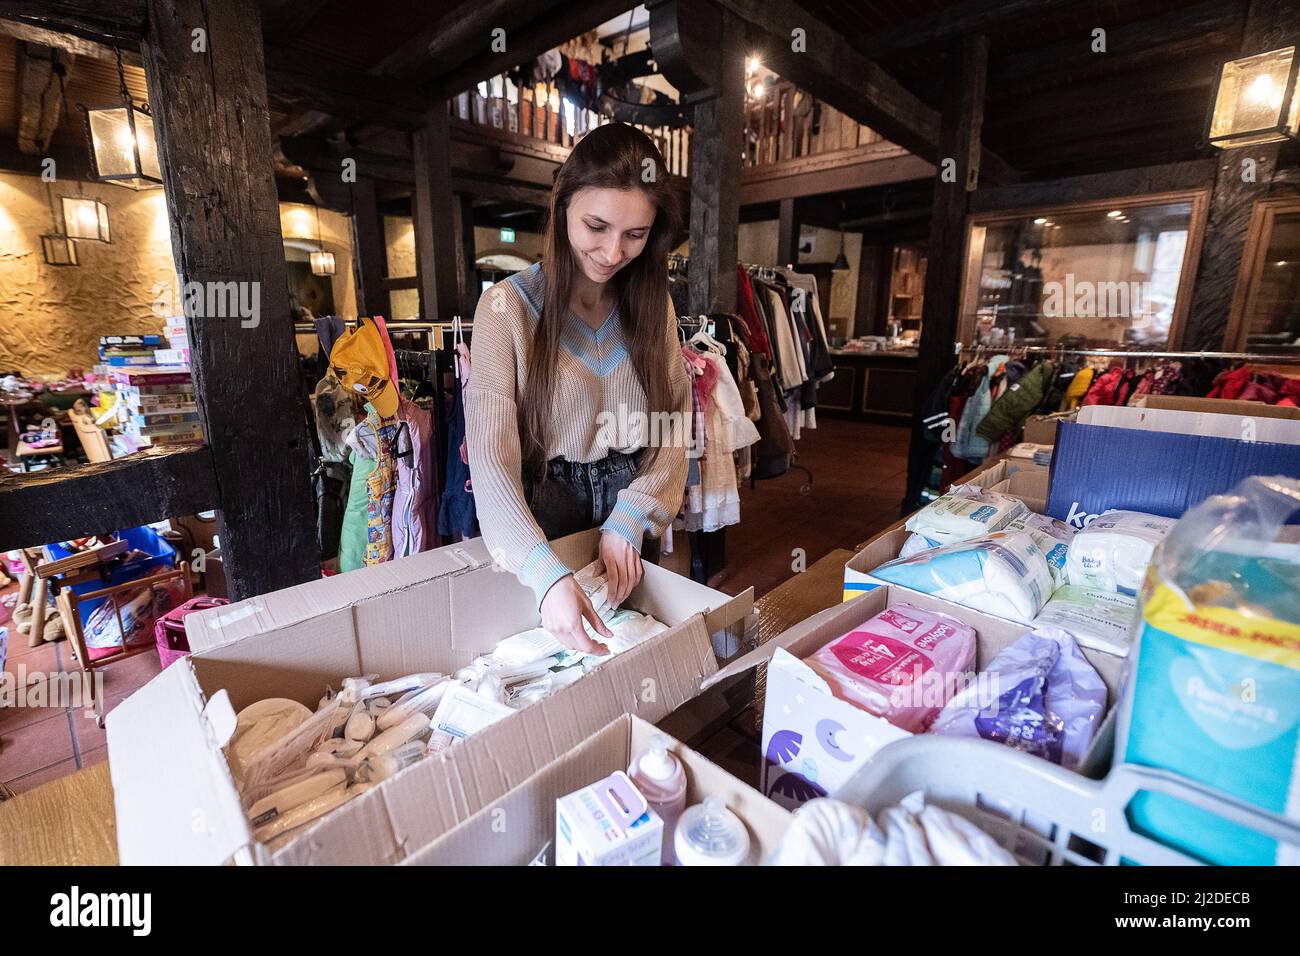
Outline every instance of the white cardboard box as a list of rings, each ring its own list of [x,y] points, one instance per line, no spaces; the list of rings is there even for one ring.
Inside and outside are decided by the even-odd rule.
[[[404,865],[526,865],[554,838],[555,800],[629,765],[634,754],[647,750],[652,736],[663,732],[636,716],[627,715],[617,718],[583,742],[541,768],[523,783],[483,807],[478,813],[404,860]],[[771,857],[792,820],[790,813],[679,741],[670,738],[669,749],[684,764],[687,778],[687,805],[693,805],[712,795],[720,798],[746,825],[751,837],[751,864]]]
[[[763,709],[761,792],[781,805],[793,808],[817,796],[834,795],[881,747],[912,734],[831,694],[827,684],[802,660],[889,607],[903,603],[949,615],[974,628],[977,638],[976,671],[983,671],[994,656],[1033,628],[998,618],[903,588],[886,584],[805,620],[755,651],[718,672],[709,682],[722,680],[761,663],[767,662],[766,694]],[[1108,708],[1117,702],[1123,659],[1080,648],[1108,687]]]
[[[112,711],[107,718],[108,751],[116,811],[119,853],[123,864],[158,863],[384,864],[397,862],[503,794],[620,714],[630,711],[654,722],[699,692],[701,681],[718,670],[709,635],[743,618],[752,608],[752,590],[733,598],[650,564],[626,605],[654,615],[670,629],[604,664],[577,682],[438,755],[421,761],[328,814],[274,854],[254,841],[221,746],[233,733],[235,712],[262,697],[290,697],[313,708],[325,689],[358,674],[377,674],[381,680],[421,671],[452,672],[511,634],[539,624],[534,595],[511,575],[494,566],[481,539],[474,540],[324,579],[188,616],[186,623],[192,656],[172,665]],[[575,569],[595,558],[598,536],[595,530],[552,542],[559,556]]]

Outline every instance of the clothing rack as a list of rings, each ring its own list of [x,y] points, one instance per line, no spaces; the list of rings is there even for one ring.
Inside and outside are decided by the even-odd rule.
[[[1280,355],[1240,352],[1200,351],[1201,352],[1058,348],[1051,346],[1007,346],[967,345],[957,342],[954,349],[954,354],[967,354],[981,351],[991,354],[1015,353],[1020,354],[1036,354],[1068,356],[1107,357],[1125,359],[1146,359],[1183,360],[1200,359],[1244,362],[1252,364],[1300,364],[1300,355]]]

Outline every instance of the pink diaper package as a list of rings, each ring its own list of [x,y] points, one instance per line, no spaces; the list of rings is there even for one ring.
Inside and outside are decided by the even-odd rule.
[[[904,604],[889,607],[850,632],[830,642],[804,661],[829,684],[833,695],[915,734],[926,730],[956,691],[960,689],[975,664],[976,635],[973,629],[953,617]]]

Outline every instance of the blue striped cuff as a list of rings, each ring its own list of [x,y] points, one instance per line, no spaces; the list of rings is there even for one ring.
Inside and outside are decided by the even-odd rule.
[[[535,592],[539,607],[547,592],[554,583],[572,571],[554,552],[547,541],[541,541],[525,557],[518,576]]]
[[[601,531],[608,531],[616,534],[628,541],[637,552],[641,552],[644,537],[652,530],[652,524],[646,515],[620,498],[601,527]]]

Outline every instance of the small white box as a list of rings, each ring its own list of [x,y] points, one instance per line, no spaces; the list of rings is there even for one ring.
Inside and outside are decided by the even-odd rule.
[[[624,771],[617,771],[609,776],[556,801],[556,866],[656,866],[660,864],[664,829],[662,821]]]

